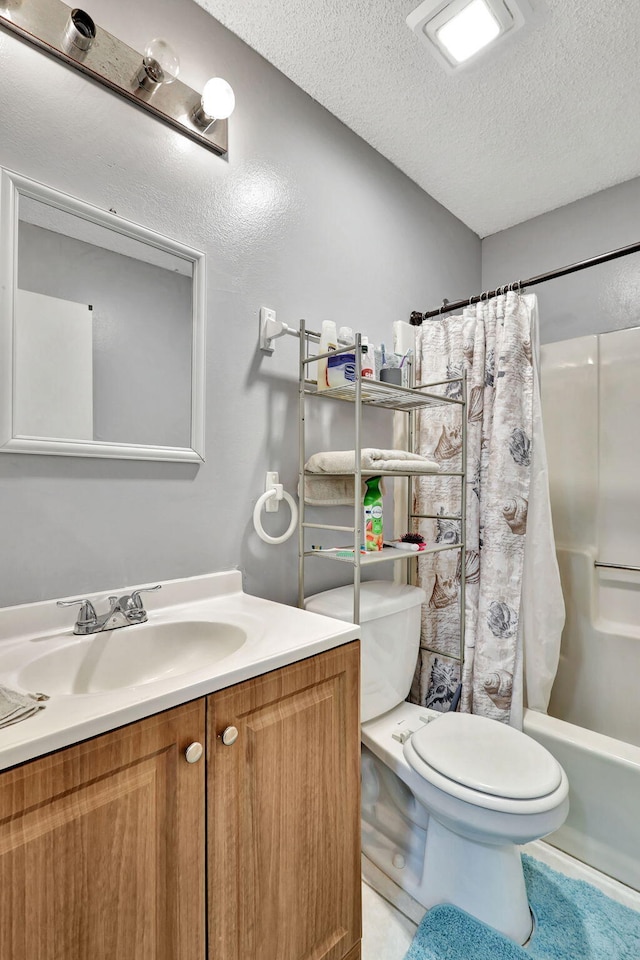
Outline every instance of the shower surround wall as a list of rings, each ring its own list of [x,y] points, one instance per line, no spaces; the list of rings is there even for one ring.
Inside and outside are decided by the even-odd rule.
[[[222,160],[128,103],[1,30],[0,164],[207,252],[207,404],[206,463],[201,466],[0,454],[0,605],[95,591],[117,585],[192,575],[240,566],[249,592],[282,601],[294,601],[296,578],[295,541],[278,548],[258,542],[249,520],[267,469],[277,469],[288,490],[296,491],[297,343],[286,337],[271,358],[257,352],[258,306],[269,305],[289,324],[304,316],[313,330],[326,317],[362,330],[376,343],[390,338],[392,322],[455,291],[476,291],[480,285],[480,242],[477,236],[269,64],[189,0],[94,0],[90,12],[100,25],[140,51],[153,36],[166,37],[182,56],[182,79],[198,90],[211,75],[225,76],[235,89],[238,107],[230,122],[229,158]],[[350,412],[327,402],[319,414],[318,449],[338,434],[342,446],[350,446]],[[310,574],[310,591],[335,585],[334,565],[318,563]],[[288,516],[265,517],[270,533],[285,528]],[[370,439],[383,447],[391,437],[381,433]]]

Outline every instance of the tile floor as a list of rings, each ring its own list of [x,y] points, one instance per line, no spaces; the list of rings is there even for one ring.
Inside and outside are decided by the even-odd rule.
[[[403,960],[416,930],[416,925],[370,887],[363,882],[363,931],[362,960]],[[600,889],[607,895],[633,909],[640,911],[640,894],[628,887],[583,864],[543,842],[537,842],[524,847],[525,852],[546,863],[554,869],[568,876],[587,881]]]

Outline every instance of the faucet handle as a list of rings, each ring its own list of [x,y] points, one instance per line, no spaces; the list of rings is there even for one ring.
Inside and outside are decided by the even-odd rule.
[[[86,598],[68,601],[57,601],[57,605],[64,607],[69,607],[75,605],[80,605],[80,609],[77,620],[77,624],[86,624],[94,622],[98,619],[95,608],[92,602]]]
[[[143,604],[141,598],[141,594],[144,593],[154,592],[162,588],[161,584],[154,585],[155,586],[138,590],[134,590],[131,595],[131,600],[134,606],[138,609],[143,609]]]

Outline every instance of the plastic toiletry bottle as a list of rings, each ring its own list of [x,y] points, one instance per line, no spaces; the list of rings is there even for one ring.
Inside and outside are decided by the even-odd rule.
[[[356,357],[355,352],[341,353],[337,352],[327,358],[327,367],[326,374],[328,386],[333,387],[341,386],[355,382],[356,378]]]
[[[319,353],[321,354],[337,350],[337,332],[335,322],[330,320],[323,320],[321,330],[321,337],[319,345]],[[328,367],[327,358],[317,361],[317,389],[322,390],[327,389],[329,385],[327,374]]]
[[[366,490],[363,503],[364,517],[364,545],[367,552],[381,551],[383,547],[383,498],[379,486],[381,477],[377,476],[366,480]]]
[[[375,364],[373,351],[368,342],[368,338],[363,336],[361,341],[362,345],[362,377],[368,379],[375,379]]]
[[[327,358],[327,368],[326,375],[328,386],[333,387],[342,386],[354,383],[356,378],[356,356],[354,351],[347,353],[338,353],[334,356]],[[354,343],[354,336],[352,328],[343,325],[338,332],[338,346],[343,347]]]

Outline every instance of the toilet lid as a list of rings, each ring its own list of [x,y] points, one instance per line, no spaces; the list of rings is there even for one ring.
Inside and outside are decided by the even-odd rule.
[[[562,779],[562,770],[554,757],[536,741],[510,726],[481,716],[451,712],[444,714],[413,734],[410,740],[419,758],[442,775],[463,786],[495,796],[516,799],[535,799],[545,796],[558,788]]]

